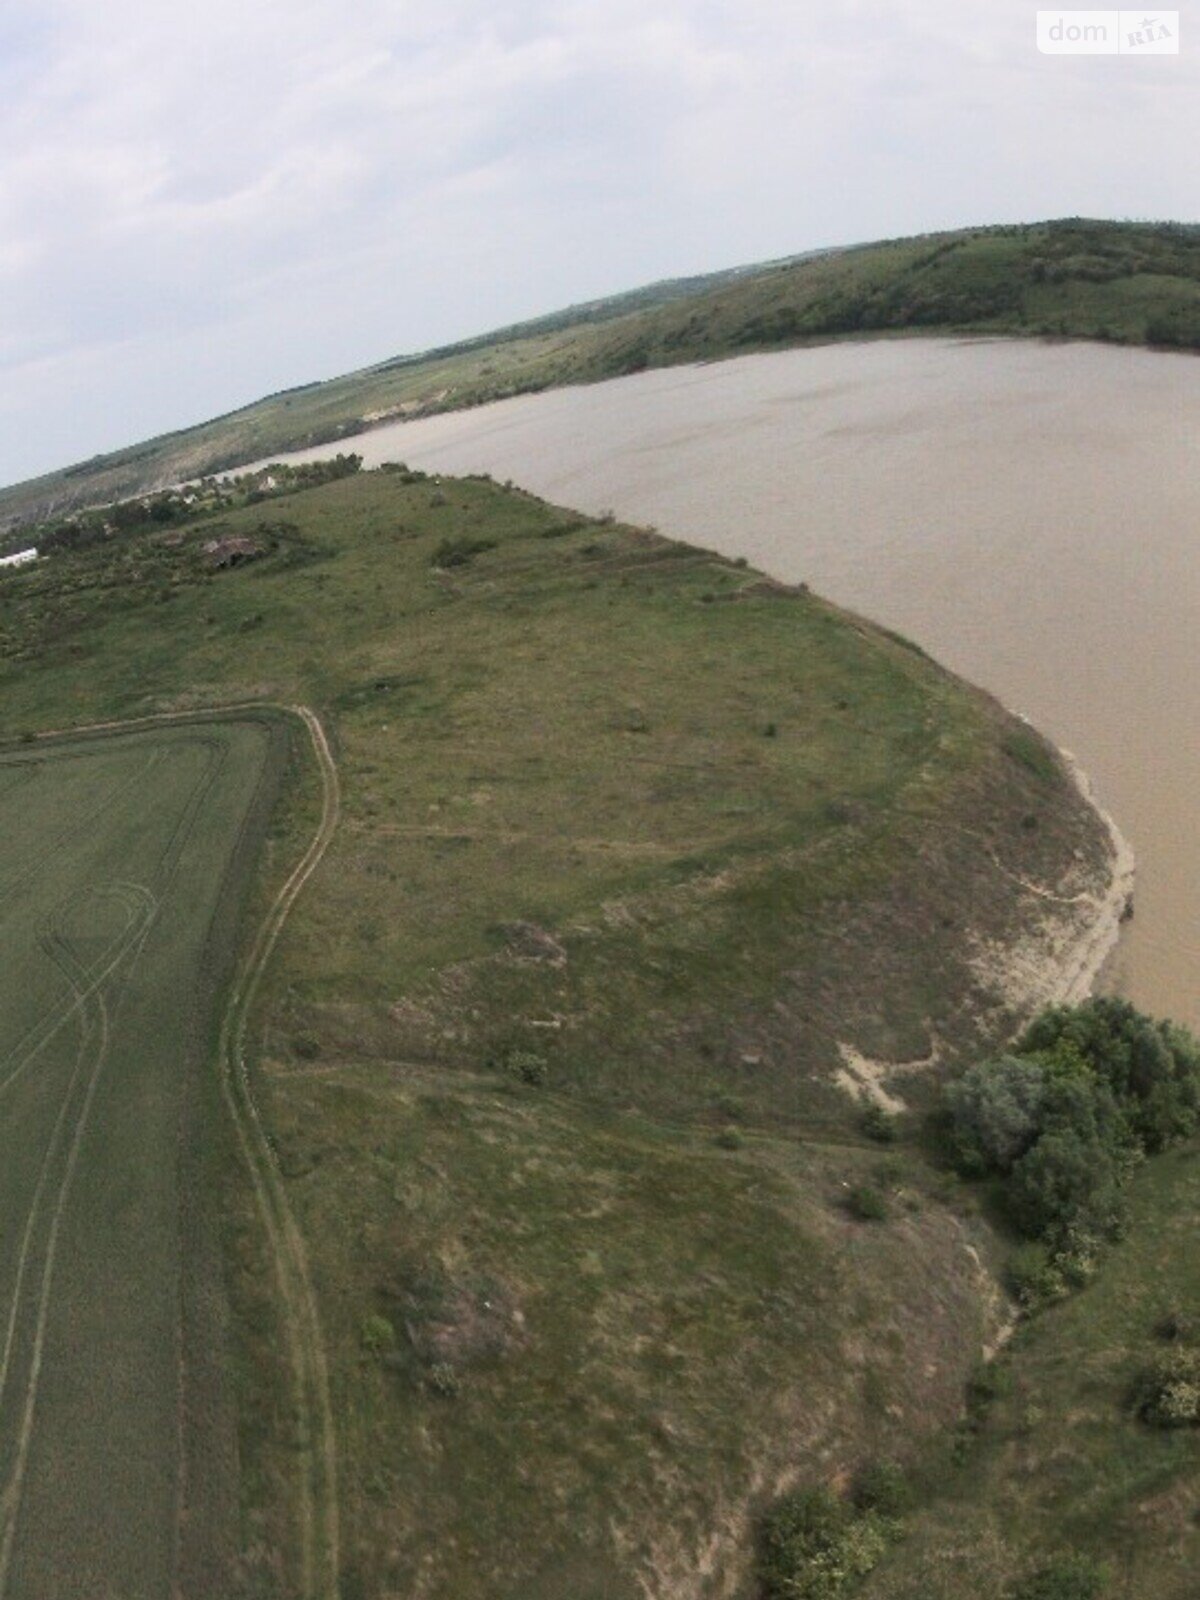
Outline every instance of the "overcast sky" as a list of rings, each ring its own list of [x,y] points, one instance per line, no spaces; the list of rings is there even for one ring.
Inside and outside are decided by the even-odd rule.
[[[862,0],[822,7],[781,0],[0,0],[0,482],[14,479],[226,410],[264,393],[648,281],[845,242],[971,223],[1073,214],[1200,218],[1200,11],[1191,52],[1186,12],[1179,58],[1045,58],[1035,50],[1035,8],[999,0]]]

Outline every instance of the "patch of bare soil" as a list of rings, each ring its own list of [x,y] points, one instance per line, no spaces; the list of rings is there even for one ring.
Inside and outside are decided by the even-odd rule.
[[[1064,763],[1083,799],[1098,817],[1108,838],[1107,858],[1086,874],[1084,885],[1068,889],[1019,882],[1018,893],[1023,897],[1026,912],[1016,936],[1003,941],[975,937],[970,959],[982,986],[996,991],[1015,1015],[1026,1021],[1047,1005],[1079,1003],[1092,991],[1115,947],[1132,903],[1135,878],[1134,854],[1111,816],[1098,805],[1087,776],[1068,752],[1062,752]]]

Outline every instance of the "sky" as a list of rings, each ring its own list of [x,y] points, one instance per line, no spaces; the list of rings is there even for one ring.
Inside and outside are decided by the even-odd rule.
[[[0,0],[0,482],[8,482],[219,413],[271,392],[646,282],[843,243],[978,223],[1073,215],[1200,220],[1200,12],[1181,15],[1182,53],[1164,57],[1046,57],[1035,49],[1035,9],[1003,0],[854,0],[822,8],[797,0],[44,0]]]

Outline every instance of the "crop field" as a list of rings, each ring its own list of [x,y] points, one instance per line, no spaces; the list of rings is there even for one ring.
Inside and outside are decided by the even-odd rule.
[[[0,1595],[27,1600],[55,1596],[167,1596],[186,1575],[199,1581],[235,1529],[234,1423],[219,1362],[220,1253],[203,1198],[212,1098],[205,1082],[220,964],[213,964],[214,934],[233,913],[269,790],[278,732],[268,718],[247,716],[27,745],[0,758],[0,1371]]]

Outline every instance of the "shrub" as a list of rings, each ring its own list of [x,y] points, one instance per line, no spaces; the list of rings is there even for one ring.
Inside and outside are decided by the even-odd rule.
[[[716,1133],[714,1142],[721,1148],[730,1151],[740,1149],[744,1142],[742,1132],[736,1127],[731,1125],[723,1128]]]
[[[373,1355],[381,1355],[393,1349],[396,1343],[395,1331],[390,1321],[380,1314],[371,1314],[364,1319],[360,1332],[360,1340],[364,1350]]]
[[[1009,1368],[994,1361],[980,1361],[969,1377],[965,1389],[965,1402],[969,1421],[976,1426],[982,1425],[995,1401],[1005,1397],[1011,1390],[1012,1380]]]
[[[532,1087],[541,1087],[548,1081],[549,1069],[547,1059],[531,1049],[512,1049],[504,1057],[504,1070],[512,1077],[518,1081]]]
[[[889,1144],[894,1142],[897,1134],[895,1118],[877,1102],[873,1101],[867,1105],[862,1114],[860,1123],[863,1133],[869,1138],[881,1144]]]
[[[1057,1559],[1017,1584],[1011,1592],[1011,1600],[1100,1600],[1106,1580],[1105,1570],[1085,1556],[1073,1555]]]
[[[737,1095],[728,1091],[721,1091],[714,1096],[713,1103],[714,1107],[722,1116],[731,1121],[741,1120],[745,1113],[745,1106],[743,1100]]]
[[[443,1362],[435,1364],[430,1368],[426,1378],[427,1386],[434,1395],[442,1399],[452,1399],[457,1397],[461,1390],[461,1380],[456,1370],[448,1363]]]
[[[431,554],[431,565],[437,569],[446,570],[467,566],[478,555],[496,547],[496,540],[464,536],[443,539]]]
[[[854,1482],[852,1494],[853,1503],[860,1512],[873,1512],[884,1518],[900,1518],[911,1509],[913,1498],[912,1490],[903,1468],[895,1461],[881,1460],[869,1464],[860,1471]]]
[[[824,1488],[797,1490],[782,1498],[764,1518],[759,1535],[758,1574],[764,1600],[837,1600],[878,1565],[886,1547],[886,1531],[880,1519],[872,1513],[857,1515],[852,1507]]]
[[[1003,1194],[1014,1222],[1027,1237],[1047,1245],[1045,1257],[1025,1256],[1013,1264],[1018,1295],[1029,1306],[1090,1277],[1101,1243],[1119,1234],[1126,1214],[1122,1190],[1132,1168],[1143,1158],[1192,1133],[1200,1122],[1200,1045],[1186,1029],[1147,1018],[1125,1001],[1103,996],[1075,1007],[1053,1007],[1031,1025],[1012,1053],[995,1062],[977,1064],[946,1089],[946,1109],[960,1170],[1004,1179]]]
[[[886,1200],[880,1191],[869,1185],[857,1185],[850,1189],[846,1203],[847,1209],[857,1221],[884,1221],[889,1213]]]
[[[1081,1135],[1068,1126],[1045,1133],[1012,1170],[1008,1204],[1018,1225],[1031,1238],[1063,1239],[1072,1225],[1089,1227],[1102,1237],[1111,1237],[1118,1233],[1124,1213],[1117,1168],[1113,1155],[1102,1140]]]
[[[1147,319],[1146,334],[1147,342],[1153,345],[1162,345],[1178,348],[1193,349],[1200,348],[1200,310],[1194,307],[1173,307]]]
[[[314,1061],[320,1056],[320,1046],[318,1041],[310,1035],[301,1035],[292,1040],[292,1046],[293,1052],[298,1059],[305,1061]]]
[[[1032,1310],[1061,1298],[1067,1291],[1067,1283],[1060,1266],[1043,1244],[1030,1242],[1016,1249],[1007,1262],[1004,1274],[1007,1288],[1024,1310]]]
[[[1158,1338],[1168,1342],[1184,1341],[1194,1338],[1198,1330],[1195,1318],[1190,1312],[1177,1306],[1171,1306],[1160,1317],[1154,1330]]]
[[[1051,1058],[1066,1045],[1100,1083],[1105,1084],[1129,1121],[1130,1131],[1144,1150],[1154,1152],[1194,1132],[1200,1120],[1200,1043],[1184,1028],[1145,1017],[1128,1002],[1112,997],[1098,997],[1076,1007],[1053,1007],[1034,1022],[1020,1043],[1020,1053]]]
[[[1005,1172],[1036,1140],[1045,1092],[1046,1073],[1041,1063],[1007,1055],[996,1061],[976,1064],[947,1088],[946,1099],[960,1153],[981,1169]]]
[[[907,1169],[904,1158],[897,1153],[890,1153],[879,1160],[874,1168],[874,1177],[876,1184],[887,1190],[898,1188],[905,1180]]]
[[[1138,1385],[1138,1411],[1143,1421],[1153,1426],[1165,1428],[1200,1426],[1200,1349],[1183,1345],[1176,1345],[1158,1356]]]

